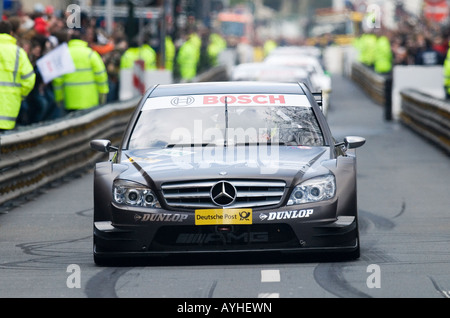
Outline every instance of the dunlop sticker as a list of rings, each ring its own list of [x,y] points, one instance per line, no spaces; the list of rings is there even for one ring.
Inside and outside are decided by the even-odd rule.
[[[195,211],[195,225],[210,225],[233,224],[252,224],[252,209],[204,209]]]

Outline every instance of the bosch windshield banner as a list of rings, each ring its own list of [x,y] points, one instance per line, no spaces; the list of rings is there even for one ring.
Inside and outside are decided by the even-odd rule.
[[[286,94],[229,94],[225,95],[221,95],[203,95],[181,96],[170,96],[149,98],[144,105],[143,110],[158,109],[163,109],[177,107],[200,107],[223,106],[227,103],[227,106],[288,106],[311,107],[306,95]]]

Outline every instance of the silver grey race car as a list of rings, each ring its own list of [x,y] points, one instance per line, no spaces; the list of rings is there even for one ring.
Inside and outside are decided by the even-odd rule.
[[[97,264],[108,264],[111,260],[143,256],[163,256],[185,253],[314,252],[334,252],[357,259],[360,254],[358,223],[355,148],[364,145],[365,138],[350,136],[339,142],[335,141],[320,107],[320,94],[313,93],[302,83],[234,82],[157,85],[148,90],[133,113],[119,147],[114,147],[109,140],[92,140],[91,147],[97,151],[113,152],[109,161],[97,163],[94,174],[94,259]]]

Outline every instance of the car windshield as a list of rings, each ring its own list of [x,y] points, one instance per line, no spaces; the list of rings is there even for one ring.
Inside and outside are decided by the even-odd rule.
[[[293,146],[324,146],[324,140],[321,130],[311,106],[286,106],[236,105],[210,106],[200,105],[202,106],[178,107],[144,107],[141,113],[129,140],[129,149],[138,149],[154,147],[216,146],[274,144]]]

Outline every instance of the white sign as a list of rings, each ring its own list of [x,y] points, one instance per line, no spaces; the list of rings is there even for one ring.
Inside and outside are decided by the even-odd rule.
[[[67,43],[63,43],[39,59],[38,59],[36,63],[45,84],[56,78],[65,74],[71,73],[75,71],[75,66],[71,57],[68,47]]]
[[[445,98],[443,65],[430,66],[416,65],[409,65],[405,66],[401,65],[396,65],[393,70],[392,104],[392,114],[395,119],[399,119],[401,112],[401,97],[400,92],[404,89],[410,88],[419,90],[423,93],[430,95],[436,98],[443,99]]]

